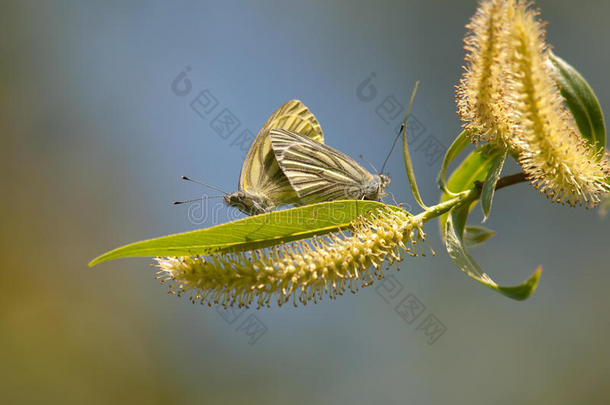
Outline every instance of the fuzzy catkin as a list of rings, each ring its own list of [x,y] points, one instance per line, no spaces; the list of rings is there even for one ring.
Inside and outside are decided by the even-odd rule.
[[[465,58],[467,65],[456,92],[458,111],[467,134],[474,143],[482,141],[503,145],[505,144],[504,136],[508,131],[508,122],[500,118],[506,115],[505,106],[502,100],[502,67],[505,56],[505,29],[509,16],[509,12],[515,1],[495,0],[482,2],[467,27],[468,32],[464,40]]]
[[[269,306],[274,297],[279,306],[292,299],[294,305],[320,301],[326,294],[331,300],[348,290],[356,292],[359,283],[366,287],[376,278],[383,278],[382,262],[391,264],[401,259],[401,250],[411,255],[416,255],[425,236],[420,224],[411,216],[399,211],[383,211],[367,219],[362,218],[353,224],[351,235],[343,233],[332,234],[323,238],[317,237],[305,242],[283,244],[265,249],[200,257],[176,257],[156,258],[159,278],[170,287],[170,292],[178,294],[189,293],[191,301],[209,305],[218,304],[225,306],[249,306],[255,302],[258,307]]]
[[[487,141],[497,146],[509,149],[518,156],[518,160],[532,185],[554,201],[572,205],[583,204],[588,207],[595,206],[609,189],[610,166],[606,157],[602,157],[581,137],[571,114],[564,103],[549,63],[549,48],[546,44],[544,24],[537,20],[538,13],[529,7],[529,2],[510,0],[484,0],[468,26],[469,32],[465,41],[467,67],[457,90],[458,111],[466,131],[474,142]]]
[[[588,207],[598,205],[601,196],[610,189],[606,180],[610,173],[607,158],[599,158],[596,149],[590,146],[580,134],[571,114],[565,105],[553,75],[552,68],[548,61],[550,52],[545,43],[545,31],[543,25],[536,20],[537,13],[521,5],[515,10],[513,23],[509,28],[509,44],[513,51],[507,61],[507,70],[505,101],[510,115],[512,144],[519,154],[519,162],[533,185],[554,201],[571,205],[582,204]]]

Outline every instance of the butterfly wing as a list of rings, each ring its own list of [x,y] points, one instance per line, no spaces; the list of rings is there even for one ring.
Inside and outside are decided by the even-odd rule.
[[[318,143],[323,143],[324,139],[322,129],[316,118],[300,100],[290,100],[278,108],[269,118],[261,129],[249,150],[242,166],[239,183],[239,189],[247,191],[252,194],[265,196],[276,206],[294,203],[297,197],[290,183],[278,165],[270,143],[269,134],[272,129],[282,129],[292,131],[300,134],[304,137]]]
[[[373,178],[370,173],[350,157],[328,146],[314,141],[295,132],[279,129],[270,130],[271,144],[280,168],[288,179],[299,198],[299,203],[306,204],[341,199],[361,199],[363,195],[363,187]]]

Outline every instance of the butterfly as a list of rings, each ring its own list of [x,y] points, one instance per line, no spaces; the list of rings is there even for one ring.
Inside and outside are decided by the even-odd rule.
[[[253,215],[268,212],[279,206],[299,203],[299,199],[290,182],[279,167],[269,139],[270,131],[275,129],[291,131],[306,139],[317,144],[323,144],[324,140],[322,129],[316,118],[300,100],[290,100],[282,105],[270,116],[257,135],[247,154],[242,166],[238,186],[238,191],[223,196],[226,204],[237,208],[248,215]]]
[[[384,190],[390,183],[390,177],[384,174],[371,174],[353,159],[347,155],[337,150],[293,131],[279,128],[270,130],[271,146],[280,168],[296,193],[300,204],[305,204],[342,199],[353,200],[379,200],[385,195]]]

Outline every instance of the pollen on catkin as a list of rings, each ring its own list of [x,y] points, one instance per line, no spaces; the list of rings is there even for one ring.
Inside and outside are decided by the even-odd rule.
[[[538,12],[532,9],[529,2],[510,0],[489,0],[483,2],[469,26],[470,32],[466,39],[467,61],[469,65],[464,74],[457,93],[458,110],[466,130],[474,141],[483,140],[510,149],[516,156],[532,185],[554,201],[572,205],[583,204],[588,207],[595,206],[610,188],[607,180],[610,174],[608,159],[599,155],[581,136],[571,114],[565,105],[549,62],[549,48],[546,43],[544,24],[537,20]]]
[[[580,134],[571,114],[565,105],[548,62],[550,50],[545,43],[545,31],[543,25],[536,19],[537,13],[520,4],[515,11],[509,35],[511,53],[507,61],[507,74],[505,100],[510,115],[512,143],[519,154],[519,162],[533,185],[554,201],[571,205],[582,204],[588,207],[598,205],[601,196],[610,189],[606,180],[610,173],[610,167],[606,158],[600,158],[596,149],[590,146]]]
[[[192,302],[213,305],[248,307],[254,303],[259,307],[269,306],[274,298],[279,306],[292,300],[294,305],[320,301],[326,294],[331,300],[349,290],[356,293],[359,284],[366,286],[372,283],[374,278],[383,279],[383,262],[390,264],[401,260],[403,252],[416,257],[425,237],[421,224],[403,212],[387,210],[379,212],[366,219],[362,217],[353,223],[350,235],[341,232],[322,237],[315,237],[307,241],[295,242],[252,251],[193,257],[174,257],[156,258],[156,266],[160,269],[156,276],[169,286],[170,293],[180,295],[188,293]]]
[[[467,65],[456,92],[458,111],[467,134],[473,142],[485,141],[504,145],[504,137],[508,130],[509,123],[502,117],[506,116],[505,106],[502,102],[502,62],[505,57],[506,28],[511,9],[514,5],[514,1],[499,0],[483,1],[467,26],[468,32],[464,40],[465,58]]]

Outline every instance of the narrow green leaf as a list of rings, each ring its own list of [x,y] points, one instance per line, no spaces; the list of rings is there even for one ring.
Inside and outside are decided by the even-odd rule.
[[[411,191],[416,201],[424,210],[428,207],[424,204],[417,186],[414,170],[410,153],[408,147],[406,132],[407,122],[417,89],[420,82],[416,82],[402,123],[401,127],[403,150],[403,156],[407,177],[409,181]]]
[[[489,145],[484,145],[470,153],[460,164],[451,175],[447,184],[449,189],[453,192],[457,193],[471,189],[474,185],[476,181],[484,181],[495,160],[504,151],[493,148]],[[474,200],[464,205],[453,214],[460,217],[464,226],[468,214],[476,204],[477,200]],[[443,214],[440,218],[440,226],[441,234],[444,239],[445,223],[449,214]],[[453,197],[446,193],[441,193],[441,203]]]
[[[204,229],[146,240],[126,245],[108,252],[92,260],[89,267],[113,259],[128,257],[172,256],[194,256],[261,248],[332,232],[349,228],[351,222],[359,216],[365,216],[384,207],[399,210],[400,208],[373,201],[360,201],[351,200],[326,202],[249,217]]]
[[[456,234],[453,224],[452,215],[449,215],[445,225],[445,231],[446,237],[445,242],[448,254],[457,266],[470,277],[484,285],[510,298],[517,300],[523,300],[528,298],[536,288],[541,274],[542,268],[540,267],[522,284],[514,286],[500,286],[489,277],[480,267],[466,249],[461,238]]]
[[[460,237],[463,237],[465,230],[469,214],[474,207],[478,203],[478,198],[474,198],[468,200],[463,204],[455,209],[451,214],[453,220],[454,228],[457,233]]]
[[[466,247],[474,247],[483,244],[497,233],[495,231],[481,226],[466,226],[463,235],[463,242]]]
[[[456,194],[452,192],[447,188],[446,179],[446,172],[450,164],[470,143],[470,141],[466,135],[466,131],[462,131],[456,138],[445,154],[442,164],[438,179],[438,183],[441,191],[451,196],[455,196]]]
[[[603,150],[606,143],[606,129],[602,110],[598,100],[594,92],[588,83],[578,71],[561,58],[551,53],[550,59],[553,65],[556,69],[556,79],[560,87],[561,93],[578,126],[581,136],[588,140],[590,144]]]
[[[483,222],[487,221],[491,208],[496,185],[505,162],[507,155],[507,150],[497,156],[492,165],[483,184],[481,195],[481,204],[484,215]]]

